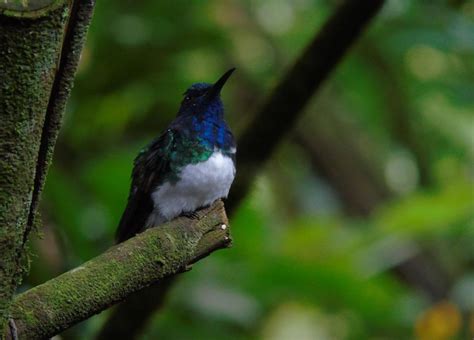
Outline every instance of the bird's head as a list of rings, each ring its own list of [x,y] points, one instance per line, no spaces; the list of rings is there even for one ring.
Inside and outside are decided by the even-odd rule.
[[[224,111],[222,102],[220,98],[220,93],[222,88],[235,69],[236,68],[232,68],[219,78],[214,84],[204,83],[195,83],[184,93],[184,97],[178,115],[196,115],[222,117]]]

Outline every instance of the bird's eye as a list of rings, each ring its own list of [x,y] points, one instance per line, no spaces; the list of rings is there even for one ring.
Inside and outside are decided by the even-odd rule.
[[[185,101],[189,101],[190,99],[189,95],[188,97],[187,95],[185,98]]]

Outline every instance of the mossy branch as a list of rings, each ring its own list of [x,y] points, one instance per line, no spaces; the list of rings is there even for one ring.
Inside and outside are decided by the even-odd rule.
[[[26,231],[23,236],[23,242],[26,242],[29,232],[34,224],[34,220],[40,197],[45,181],[48,168],[51,163],[55,144],[58,136],[65,110],[66,104],[70,94],[81,54],[92,17],[95,4],[95,0],[77,0],[72,3],[67,27],[63,41],[59,63],[51,91],[45,117],[38,154],[36,166],[36,171]]]
[[[218,201],[210,207],[199,211],[195,218],[180,217],[162,226],[150,229],[123,243],[114,246],[104,253],[76,268],[19,295],[15,298],[11,307],[11,314],[15,322],[19,339],[41,339],[51,337],[124,299],[132,293],[174,274],[188,270],[190,265],[214,251],[231,245],[228,222],[222,201]]]
[[[33,18],[37,18],[48,15],[50,12],[63,5],[66,5],[72,1],[70,0],[2,0],[0,3],[0,14],[12,17]]]

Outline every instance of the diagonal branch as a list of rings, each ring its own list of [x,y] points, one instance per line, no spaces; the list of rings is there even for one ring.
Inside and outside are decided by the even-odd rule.
[[[229,233],[228,222],[222,201],[218,201],[210,207],[197,212],[197,218],[178,218],[160,227],[150,229],[125,242],[111,248],[104,253],[76,268],[25,292],[15,298],[11,307],[12,316],[15,321],[19,339],[41,339],[53,336],[122,300],[132,293],[175,274],[188,270],[190,265],[218,249],[229,247],[231,242]]]
[[[346,0],[336,11],[325,24],[306,49],[296,61],[292,67],[280,81],[249,127],[239,139],[238,169],[236,181],[233,186],[227,207],[231,213],[247,194],[251,185],[265,162],[269,159],[278,144],[293,127],[303,111],[304,107],[334,69],[350,47],[373,17],[377,14],[384,2],[383,0]]]

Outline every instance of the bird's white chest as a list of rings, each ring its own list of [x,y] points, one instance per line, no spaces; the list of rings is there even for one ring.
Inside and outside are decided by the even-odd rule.
[[[231,185],[235,176],[235,169],[234,164],[230,157],[223,155],[220,151],[215,151],[208,160],[198,163],[185,166],[181,171],[180,175],[180,180],[173,184],[169,183],[162,184],[153,192],[152,197],[156,212],[160,214],[165,220],[169,220],[185,212],[191,212],[199,208],[211,204],[217,199],[227,197]]]

